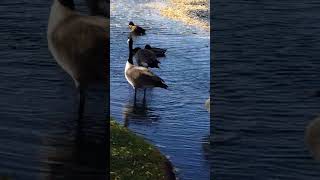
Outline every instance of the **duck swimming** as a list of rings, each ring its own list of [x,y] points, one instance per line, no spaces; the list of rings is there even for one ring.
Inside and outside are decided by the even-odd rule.
[[[140,35],[145,35],[145,31],[146,31],[145,29],[137,25],[136,25],[131,21],[130,21],[128,26],[132,34],[133,33],[135,35],[142,36]]]

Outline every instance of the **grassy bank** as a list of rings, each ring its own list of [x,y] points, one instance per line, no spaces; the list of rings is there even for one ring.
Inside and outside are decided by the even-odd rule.
[[[204,29],[209,30],[209,0],[168,0],[170,5],[162,7],[159,7],[161,14],[167,17],[175,20],[179,20],[187,24],[192,25],[193,25],[204,28]]]
[[[126,180],[127,179],[133,180],[137,179],[155,179],[159,180],[164,179],[174,179],[174,175],[172,172],[172,167],[169,161],[153,146],[146,142],[143,138],[136,135],[132,132],[126,128],[120,125],[113,121],[110,121],[110,132],[111,140],[110,138],[111,152],[110,175],[112,179]]]

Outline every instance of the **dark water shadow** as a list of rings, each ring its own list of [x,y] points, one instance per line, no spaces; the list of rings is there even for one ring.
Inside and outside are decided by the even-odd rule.
[[[107,134],[108,130],[106,106],[108,99],[103,91],[96,88],[91,88],[90,90],[86,108],[86,112],[82,120],[74,119],[74,127],[70,132],[57,135],[58,134],[49,135],[45,141],[46,147],[50,147],[52,150],[43,152],[42,156],[45,156],[48,161],[48,170],[49,172],[46,179],[50,179],[54,180],[59,179],[66,179],[71,180],[75,179],[79,180],[84,179],[104,180],[108,178],[107,170],[109,167],[108,157],[109,155],[108,138]]]
[[[139,99],[138,95],[136,101],[134,100],[129,101],[124,107],[123,110],[124,127],[128,127],[130,123],[136,124],[140,124],[149,125],[155,122],[159,121],[160,117],[158,114],[156,114],[152,108],[148,107],[148,100],[150,101],[151,99],[146,95],[147,96],[146,99],[142,99],[140,102]]]
[[[47,179],[53,179],[51,180],[62,179],[86,179],[90,178],[100,180],[107,178],[106,167],[107,153],[106,147],[106,143],[98,142],[93,141],[86,138],[81,128],[76,129],[76,137],[73,142],[69,140],[69,142],[64,138],[52,140],[59,144],[54,152],[48,156],[49,166],[48,168],[50,173],[48,175]]]
[[[203,153],[206,160],[209,160],[210,158],[210,157],[211,141],[210,143],[211,139],[211,135],[207,135],[203,137],[201,141],[202,142],[202,146],[203,150],[204,153]]]

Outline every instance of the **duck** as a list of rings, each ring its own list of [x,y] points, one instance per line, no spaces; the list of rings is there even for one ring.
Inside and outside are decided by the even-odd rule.
[[[138,65],[141,66],[148,68],[160,68],[159,66],[160,62],[157,58],[155,54],[155,53],[150,50],[146,49],[143,49],[139,47],[137,47],[132,50],[132,51]]]
[[[163,79],[162,79],[147,68],[141,66],[137,66],[133,64],[133,41],[131,37],[128,38],[129,50],[129,56],[125,66],[125,70],[124,74],[127,81],[133,88],[135,90],[135,94],[134,98],[136,101],[136,95],[137,89],[144,89],[144,97],[145,99],[146,88],[153,88],[157,87],[167,89],[168,87]]]
[[[145,29],[137,25],[136,25],[131,21],[130,21],[128,26],[132,34],[133,33],[135,35],[142,36],[140,35],[145,35],[145,31],[146,31]]]
[[[108,75],[109,71],[109,66],[106,66],[108,60],[106,59],[109,45],[109,38],[108,27],[109,21],[107,18],[95,16],[80,15],[75,9],[75,5],[73,0],[53,0],[48,21],[47,34],[48,48],[58,65],[72,78],[79,93],[79,101],[78,118],[80,121],[83,117],[85,104],[86,90],[89,85],[93,83],[105,83],[109,81]]]
[[[165,57],[165,54],[167,49],[160,48],[152,47],[148,44],[146,44],[144,49],[151,50],[156,56],[157,57]]]
[[[314,159],[319,160],[320,160],[320,116],[316,118],[307,125],[305,132],[305,140],[306,144]]]

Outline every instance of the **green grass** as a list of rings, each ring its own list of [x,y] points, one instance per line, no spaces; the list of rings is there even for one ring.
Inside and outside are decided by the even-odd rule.
[[[136,135],[132,132],[126,128],[111,120],[110,125],[110,134],[111,138],[110,142],[111,148],[111,152],[110,175],[111,179],[124,180],[130,179],[131,180],[145,180],[149,179],[152,180],[171,179],[168,176],[168,170],[171,171],[171,167],[168,167],[168,160],[152,145],[148,143],[141,137]]]

